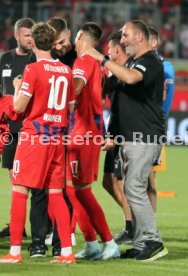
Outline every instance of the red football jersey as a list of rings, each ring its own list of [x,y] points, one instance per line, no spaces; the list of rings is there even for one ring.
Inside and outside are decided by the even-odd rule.
[[[72,73],[69,67],[65,65],[58,60],[53,60],[41,59],[36,62],[28,65],[27,65],[24,71],[22,81],[20,92],[27,96],[32,97],[26,109],[25,114],[25,118],[23,124],[22,131],[28,132],[30,134],[35,134],[56,135],[61,134],[64,127],[67,127],[68,121],[68,106],[70,103],[74,103],[75,97],[74,83],[73,80]]]
[[[72,130],[72,135],[76,135],[78,134],[84,136],[87,131],[92,131],[91,135],[97,135],[102,134],[103,127],[102,106],[102,78],[103,74],[99,62],[95,60],[95,59],[88,55],[84,55],[77,58],[75,61],[73,68],[73,78],[81,78],[84,80],[85,84],[84,88],[83,88],[81,93],[77,97],[77,103],[75,113],[75,124]]]

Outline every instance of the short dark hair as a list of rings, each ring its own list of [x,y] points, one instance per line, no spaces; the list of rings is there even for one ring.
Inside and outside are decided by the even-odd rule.
[[[53,17],[46,22],[46,23],[53,27],[56,31],[56,38],[58,37],[60,33],[66,30],[67,30],[67,23],[65,19],[58,17]]]
[[[150,35],[154,36],[157,40],[159,37],[159,33],[155,26],[148,26],[149,31]]]
[[[41,50],[47,51],[51,50],[54,40],[55,40],[56,32],[54,28],[48,24],[43,22],[39,22],[41,23],[37,23],[32,27],[31,31],[31,35],[34,40],[35,43],[37,48]]]
[[[98,42],[100,39],[102,34],[102,30],[98,24],[94,22],[88,22],[84,24],[83,24],[80,29],[81,30],[86,33],[88,33],[95,42]]]
[[[149,41],[149,30],[146,24],[141,20],[134,20],[130,21],[134,26],[136,28],[143,33],[143,34],[147,41],[148,39]]]
[[[123,51],[125,51],[125,47],[124,45],[120,43],[122,35],[122,30],[119,30],[119,31],[111,33],[108,38],[108,41],[112,41],[114,45],[119,45]]]
[[[20,18],[22,19],[18,19],[15,23],[14,27],[14,31],[15,33],[19,32],[20,28],[26,28],[31,29],[32,27],[35,23],[33,19],[29,18]]]

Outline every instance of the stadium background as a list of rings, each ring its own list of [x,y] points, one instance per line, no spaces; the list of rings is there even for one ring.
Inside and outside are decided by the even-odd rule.
[[[118,29],[128,20],[136,18],[143,19],[146,23],[155,25],[159,28],[161,37],[160,50],[161,54],[172,62],[176,71],[175,94],[172,110],[168,119],[169,141],[172,141],[174,135],[181,135],[184,143],[188,143],[188,90],[188,9],[188,0],[140,0],[114,1],[106,0],[105,3],[100,1],[91,1],[61,0],[46,1],[26,0],[22,1],[8,0],[0,0],[0,55],[4,52],[16,46],[13,34],[13,26],[16,20],[21,17],[31,17],[37,21],[46,20],[53,16],[60,16],[66,18],[72,31],[73,36],[73,40],[78,29],[81,24],[87,21],[96,21],[103,27],[103,37],[101,42],[100,50],[107,52],[107,46],[106,39],[109,33]],[[75,267],[64,267],[61,265],[53,266],[49,264],[51,252],[49,247],[48,260],[32,260],[28,257],[27,248],[30,238],[24,240],[23,244],[24,252],[24,263],[20,266],[6,266],[0,267],[0,275],[54,275],[54,273],[68,275],[137,275],[166,275],[188,275],[188,224],[187,201],[187,147],[173,147],[169,146],[167,149],[167,171],[158,174],[157,179],[158,191],[173,191],[176,196],[172,197],[161,197],[158,201],[158,207],[157,220],[159,228],[162,233],[165,244],[169,250],[169,255],[159,262],[148,264],[135,263],[134,261],[125,261],[119,260],[102,263],[100,262],[96,263],[84,261],[79,262]],[[103,207],[113,234],[119,232],[123,226],[123,219],[121,211],[115,203],[101,187],[104,153],[101,153],[100,170],[98,182],[94,184],[94,190],[98,197]],[[10,198],[11,194],[8,174],[6,170],[0,168],[0,230],[8,221],[10,206]],[[0,240],[0,255],[6,254],[9,247],[9,238]],[[77,228],[77,238],[78,244],[75,250],[76,253],[83,247],[83,237]],[[27,231],[30,236],[29,218],[27,216]],[[122,250],[127,247],[123,246]]]

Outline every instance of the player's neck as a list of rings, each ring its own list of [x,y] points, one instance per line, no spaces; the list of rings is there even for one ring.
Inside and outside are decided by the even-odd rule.
[[[142,45],[139,47],[138,45],[138,49],[134,57],[134,59],[136,59],[144,54],[149,51],[150,51],[149,44],[146,43]]]
[[[28,52],[26,52],[21,48],[17,47],[16,50],[16,54],[19,55],[23,56],[26,55],[30,54],[29,50]]]
[[[92,48],[94,47],[90,44],[86,42],[83,42],[82,48],[81,46],[80,48],[77,52],[78,57],[79,56],[82,56],[86,51],[87,50]]]
[[[51,60],[49,59],[53,60],[52,55],[51,57],[51,52],[49,51],[45,51],[36,49],[35,52],[37,60],[42,59],[46,59]]]
[[[116,61],[118,64],[123,65],[124,65],[128,57],[124,55],[120,55]]]

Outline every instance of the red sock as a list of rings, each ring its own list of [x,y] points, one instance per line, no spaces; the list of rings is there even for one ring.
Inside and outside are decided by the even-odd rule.
[[[87,212],[89,216],[91,222],[93,226],[96,231],[100,236],[103,242],[106,242],[112,240],[112,236],[107,223],[106,220],[104,213],[101,207],[92,192],[91,188],[85,188],[87,189],[80,190],[76,192],[76,194],[79,200],[84,208]]]
[[[49,205],[48,209],[50,209],[50,212],[54,214],[55,215],[53,215],[57,224],[57,228],[58,232],[61,242],[61,246],[64,247],[71,247],[72,245],[71,240],[70,221],[70,214],[66,203],[63,197],[63,193],[61,192],[57,193],[52,193],[54,194],[49,193],[49,198],[48,205]]]
[[[76,217],[74,213],[74,209],[73,212],[71,220],[71,234],[74,233],[75,233],[76,225],[76,221],[77,223]]]
[[[11,245],[21,245],[22,241],[22,237],[23,235],[26,218],[26,214],[27,200],[28,196],[29,195],[18,192],[13,191],[12,194],[11,214],[10,219],[10,241]]]
[[[74,187],[67,186],[66,188],[67,194],[72,204],[73,208],[73,213],[75,216],[79,226],[84,236],[85,240],[85,241],[89,242],[96,241],[96,234],[94,229],[92,225],[88,215],[85,210],[82,206],[79,200],[77,199]]]

